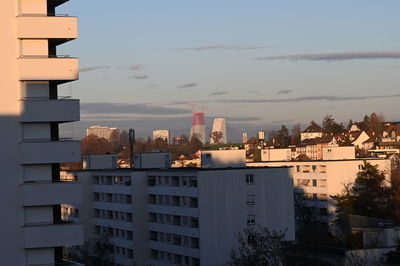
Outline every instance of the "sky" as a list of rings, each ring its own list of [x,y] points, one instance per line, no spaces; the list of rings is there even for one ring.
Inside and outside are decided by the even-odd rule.
[[[226,117],[228,125],[228,139],[238,140],[241,132],[249,132],[250,137],[258,130],[269,130],[300,123],[304,127],[312,120],[320,122],[326,114],[332,114],[338,122],[356,121],[373,112],[383,113],[386,120],[399,121],[400,79],[400,41],[398,12],[400,5],[399,0],[369,1],[357,1],[340,0],[332,1],[308,0],[279,1],[259,0],[180,1],[176,0],[163,1],[108,0],[72,0],[58,8],[58,13],[79,16],[79,38],[59,47],[58,53],[80,57],[80,80],[60,86],[60,93],[81,99],[81,121],[66,126],[64,132],[74,138],[81,138],[89,125],[117,126],[122,129],[134,128],[139,136],[147,138],[153,129],[170,129],[173,135],[188,134],[191,123],[192,104],[196,104],[198,109],[204,106],[208,131],[212,127],[212,118]]]

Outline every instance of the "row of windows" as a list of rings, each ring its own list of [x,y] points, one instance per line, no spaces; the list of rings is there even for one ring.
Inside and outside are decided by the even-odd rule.
[[[94,192],[94,201],[109,202],[114,203],[131,204],[132,202],[132,197],[131,195],[116,193],[108,193],[98,192]]]
[[[127,240],[131,240],[133,239],[133,235],[132,231],[109,227],[100,226],[96,225],[95,227],[94,225],[94,233],[97,235],[106,235],[110,237],[123,239]]]
[[[311,187],[326,187],[327,185],[327,180],[325,179],[297,179],[296,181],[297,185],[296,183],[297,186]]]
[[[183,187],[197,187],[197,177],[185,176],[149,176],[148,179],[148,185],[151,186],[164,186]]]
[[[300,172],[307,173],[313,172],[326,173],[326,166],[324,165],[316,167],[318,166],[316,165],[312,165],[311,167],[308,165],[301,166],[297,165],[296,168],[296,172]]]
[[[179,196],[161,195],[156,195],[150,194],[149,197],[149,203],[151,204],[166,205],[182,207],[198,208],[198,199],[194,197]]]
[[[94,184],[107,185],[115,185],[130,186],[131,184],[131,177],[129,176],[94,176],[93,182]]]
[[[116,246],[114,246],[114,254],[118,256],[127,257],[125,258],[133,259],[134,257],[134,251],[132,249]]]
[[[94,209],[94,217],[99,218],[113,220],[127,222],[132,222],[132,213],[119,211],[115,211],[99,209]]]
[[[184,256],[167,252],[152,249],[150,252],[151,259],[172,263],[180,265],[191,266],[199,266],[201,261],[197,258],[190,257],[188,256]]]
[[[304,193],[305,198],[309,200],[318,201],[316,200],[322,201],[326,201],[328,198],[327,194],[321,193]]]
[[[149,216],[150,222],[155,223],[169,224],[179,226],[185,227],[198,228],[199,226],[199,222],[197,217],[193,217],[183,216],[164,214],[154,213],[150,213]]]
[[[156,241],[169,244],[188,247],[193,248],[199,248],[199,238],[184,236],[172,234],[162,232],[150,231],[150,240]]]

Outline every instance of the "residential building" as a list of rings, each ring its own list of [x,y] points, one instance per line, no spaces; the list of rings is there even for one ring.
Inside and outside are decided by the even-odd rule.
[[[56,52],[58,46],[77,38],[77,17],[57,16],[55,11],[57,6],[68,1],[36,0],[3,0],[0,6],[0,41],[1,45],[0,56],[1,60],[0,71],[0,109],[1,141],[3,152],[0,161],[0,207],[2,214],[0,221],[0,265],[56,265],[63,262],[62,248],[67,245],[82,245],[82,226],[63,220],[60,206],[65,203],[78,203],[81,199],[81,185],[74,181],[64,183],[60,175],[60,162],[80,162],[80,141],[63,141],[59,133],[59,123],[79,121],[79,99],[62,99],[58,97],[58,85],[78,79],[78,58],[58,56]]]
[[[319,125],[314,122],[312,122],[304,131],[300,133],[301,137],[301,141],[308,139],[319,138],[323,136],[323,130]]]
[[[225,118],[215,118],[213,124],[210,140],[211,145],[212,144],[217,144],[215,143],[222,144],[226,144],[227,142],[227,137],[226,122]]]
[[[338,160],[351,159],[355,159],[355,147],[353,146],[329,146],[323,148],[323,152],[322,159],[325,160]]]
[[[93,169],[91,170],[98,169],[114,169],[118,168],[118,155],[116,154],[106,154],[102,155],[86,155],[82,156],[83,168],[84,169]]]
[[[377,166],[379,170],[387,174],[388,183],[390,178],[389,174],[391,169],[390,160],[386,159],[366,158],[368,159],[344,159],[334,160],[302,161],[261,162],[253,163],[246,163],[250,167],[274,167],[281,166],[292,167],[292,174],[294,182],[294,186],[306,196],[309,200],[309,204],[319,209],[319,213],[328,220],[333,219],[336,207],[329,196],[339,194],[344,191],[346,184],[354,183],[359,171],[363,169],[364,161]]]
[[[153,133],[153,140],[160,139],[165,140],[169,145],[170,143],[170,131],[165,129],[157,129],[159,130],[155,130],[151,133]]]
[[[248,134],[249,133],[245,132],[243,133],[242,134],[242,143],[247,143],[248,139]]]
[[[163,169],[172,167],[171,166],[171,155],[170,153],[158,152],[154,152],[150,153],[134,153],[133,160],[133,167],[136,168],[163,168]]]
[[[286,240],[294,240],[294,218],[293,183],[287,167],[257,168],[245,168],[213,169],[187,168],[173,169],[127,169],[92,171],[81,171],[76,174],[85,185],[85,197],[79,211],[81,220],[85,227],[85,237],[108,234],[113,245],[116,265],[221,265],[229,261],[229,250],[239,244],[234,234],[248,226],[256,225],[274,230],[286,230]]]
[[[90,126],[87,130],[86,134],[87,136],[92,135],[94,135],[98,137],[99,138],[103,138],[109,141],[110,141],[112,136],[114,135],[119,136],[119,129],[118,129],[114,127],[96,126]]]
[[[261,152],[261,161],[288,161],[292,160],[292,149],[290,148],[274,149],[276,148],[266,148],[268,149],[263,149]]]

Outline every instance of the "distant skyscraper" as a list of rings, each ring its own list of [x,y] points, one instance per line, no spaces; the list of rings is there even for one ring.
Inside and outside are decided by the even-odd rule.
[[[193,112],[192,119],[192,125],[191,129],[190,136],[191,137],[195,136],[196,137],[204,144],[206,140],[205,135],[206,135],[205,130],[205,125],[204,120],[205,122],[204,113],[205,112]]]
[[[226,144],[227,142],[226,122],[225,118],[215,118],[213,123],[213,127],[212,129],[210,143],[213,144],[217,143]],[[222,133],[219,135],[218,136],[219,133],[218,132]]]
[[[265,132],[263,131],[259,131],[258,134],[258,139],[264,141],[265,139]]]
[[[242,143],[247,143],[248,139],[248,134],[249,133],[245,132],[243,133],[242,134]]]
[[[160,139],[161,139],[165,140],[169,145],[170,141],[170,132],[169,130],[161,129],[159,130],[154,130],[153,133],[153,140]]]

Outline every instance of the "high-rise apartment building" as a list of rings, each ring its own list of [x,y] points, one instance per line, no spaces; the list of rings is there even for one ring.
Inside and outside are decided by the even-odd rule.
[[[112,136],[115,134],[118,136],[120,134],[118,129],[116,128],[107,127],[103,126],[91,126],[87,129],[86,134],[87,136],[92,135],[94,135],[100,138],[105,138],[105,139],[110,141]]]
[[[227,136],[226,123],[226,119],[224,118],[215,118],[213,124],[210,140],[210,143],[213,144],[218,143],[222,144],[226,144],[227,142]]]
[[[287,167],[251,168],[217,168],[211,169],[191,168],[169,169],[127,169],[82,171],[75,174],[84,184],[85,195],[79,211],[81,221],[85,226],[85,237],[108,235],[113,246],[115,265],[222,265],[229,262],[229,250],[239,244],[234,234],[252,225],[268,228],[272,230],[286,230],[286,240],[294,240],[294,222],[293,181]]]
[[[153,140],[160,139],[161,139],[165,140],[169,145],[170,141],[170,131],[165,129],[158,129],[160,130],[155,130],[151,133],[153,133]]]
[[[0,10],[0,124],[2,128],[0,141],[3,152],[0,159],[0,207],[2,214],[0,221],[0,265],[56,265],[62,262],[62,248],[67,245],[82,245],[82,225],[69,223],[61,218],[61,205],[65,203],[76,203],[80,201],[82,187],[76,182],[62,182],[60,175],[60,163],[80,161],[80,141],[62,141],[59,135],[59,123],[79,121],[79,100],[71,99],[58,99],[58,85],[78,79],[78,59],[66,56],[58,56],[56,51],[58,46],[77,37],[77,17],[57,16],[55,10],[57,6],[67,2],[67,0],[2,0]]]

